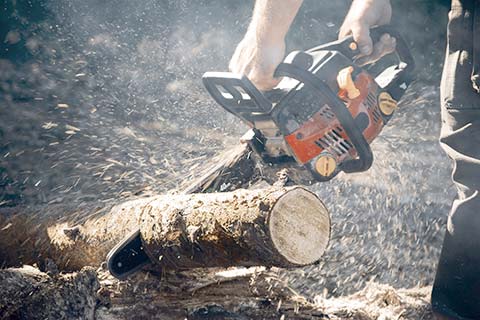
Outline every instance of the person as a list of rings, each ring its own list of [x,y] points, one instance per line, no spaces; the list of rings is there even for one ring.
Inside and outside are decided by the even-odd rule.
[[[470,0],[452,0],[449,16],[446,57],[441,82],[441,110],[442,116],[441,145],[453,162],[454,166],[452,178],[458,190],[458,196],[454,201],[447,222],[447,228],[431,296],[432,309],[437,319],[480,319],[480,120],[480,79],[479,75],[480,57],[480,1]],[[276,86],[280,80],[273,77],[275,69],[284,58],[285,50],[285,36],[301,5],[303,0],[256,0],[251,22],[244,37],[236,48],[229,65],[230,71],[246,75],[260,90],[268,90]],[[369,35],[370,26],[389,24],[392,14],[392,8],[389,0],[353,0],[339,32],[339,38],[352,35],[365,59],[376,59],[395,48],[395,39],[387,35],[383,35],[378,43],[374,44]]]

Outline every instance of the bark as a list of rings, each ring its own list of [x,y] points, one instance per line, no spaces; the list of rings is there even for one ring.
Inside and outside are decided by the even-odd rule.
[[[94,269],[87,268],[75,274],[59,275],[51,275],[41,272],[35,268],[27,266],[19,269],[12,269],[0,270],[0,319],[94,319],[97,302],[97,290],[101,287]]]
[[[85,266],[98,266],[103,262],[108,251],[126,234],[138,228],[138,221],[141,210],[139,206],[147,200],[145,198],[125,202],[115,206],[91,207],[80,208],[75,211],[66,211],[64,206],[49,206],[41,210],[35,210],[28,208],[14,208],[8,212],[2,211],[0,215],[0,263],[4,266],[20,266],[24,264],[37,264],[43,269],[46,260],[50,259],[63,271],[79,270]]]
[[[328,242],[330,231],[330,222],[327,210],[316,196],[305,189],[297,187],[289,188],[278,187],[258,190],[239,190],[227,193],[165,195],[133,200],[112,207],[96,208],[83,208],[79,214],[72,215],[50,207],[48,213],[40,212],[32,215],[25,211],[0,215],[0,257],[4,265],[38,263],[43,266],[46,258],[53,260],[60,270],[78,270],[85,266],[99,266],[104,260],[109,250],[129,233],[140,228],[146,251],[161,267],[176,269],[238,265],[243,266],[260,265],[290,267],[314,263],[320,258]],[[58,221],[60,215],[67,217]]]
[[[160,282],[147,278],[143,275],[138,275],[130,284],[124,283],[120,285],[101,280],[101,283],[108,283],[104,290],[110,294],[110,307],[99,307],[96,313],[97,319],[160,319],[164,320],[177,319],[187,319],[191,320],[200,319],[236,319],[240,320],[255,319],[279,319],[283,316],[287,319],[325,319],[325,314],[322,310],[294,292],[288,287],[288,283],[279,275],[278,270],[267,270],[263,268],[236,268],[229,270],[213,270],[198,269],[185,272],[168,272],[164,273]]]
[[[128,281],[119,282],[102,269],[96,271],[88,267],[79,272],[70,274],[60,274],[44,273],[35,268],[29,266],[18,269],[0,270],[0,319],[109,319],[160,319],[164,320],[177,319],[234,319],[238,320],[255,319],[347,319],[433,319],[429,302],[431,287],[395,290],[387,285],[371,283],[363,290],[351,296],[325,299],[320,295],[315,298],[315,302],[309,301],[289,288],[288,283],[277,269],[253,268],[235,268],[228,270],[216,270],[198,269],[186,271],[165,271],[161,279],[150,274],[140,273]]]
[[[238,320],[257,319],[299,319],[361,320],[394,319],[433,319],[429,302],[431,288],[395,289],[387,285],[369,283],[366,288],[350,296],[324,298],[320,291],[313,301],[306,299],[290,288],[288,282],[277,269],[254,268],[242,269],[235,268],[216,272],[201,270],[182,272],[168,272],[164,274],[161,283],[140,275],[130,283],[117,284],[100,278],[100,282],[104,285],[105,292],[109,292],[111,307],[99,307],[96,313],[97,319],[187,319],[191,320],[202,319],[234,319]]]
[[[163,267],[174,269],[187,269],[201,267],[253,266],[257,265],[285,267],[292,267],[310,264],[319,260],[327,245],[330,232],[330,222],[328,213],[323,205],[315,195],[303,188],[275,188],[255,190],[242,190],[226,193],[179,195],[166,199],[162,197],[150,202],[141,218],[140,229],[147,254]]]
[[[302,319],[323,318],[323,313],[317,308],[289,290],[285,281],[281,279],[275,271],[268,271],[263,268],[235,269],[229,271],[209,272],[202,270],[183,272],[166,272],[162,280],[140,274],[129,282],[119,282],[102,271],[97,274],[93,269],[87,268],[77,273],[63,275],[59,274],[48,274],[30,266],[24,268],[0,270],[0,319],[163,319],[279,319],[282,314],[289,318]]]

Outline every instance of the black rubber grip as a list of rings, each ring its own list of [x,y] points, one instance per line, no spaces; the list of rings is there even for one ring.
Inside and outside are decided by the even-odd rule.
[[[206,72],[202,78],[204,85],[214,100],[228,111],[237,116],[252,126],[255,122],[267,117],[272,107],[272,103],[255,87],[247,77],[240,75],[227,72]]]

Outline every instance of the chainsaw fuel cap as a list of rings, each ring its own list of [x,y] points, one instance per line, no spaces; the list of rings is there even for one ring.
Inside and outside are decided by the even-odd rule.
[[[319,156],[315,163],[315,169],[317,173],[324,177],[328,177],[332,176],[335,171],[337,167],[337,163],[335,158],[330,154],[328,153],[324,153]]]

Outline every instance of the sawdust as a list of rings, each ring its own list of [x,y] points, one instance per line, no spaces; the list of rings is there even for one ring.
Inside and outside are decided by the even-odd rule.
[[[262,268],[234,268],[227,270],[203,270],[162,274],[162,279],[147,273],[137,275],[132,279],[122,282],[112,278],[102,267],[95,270],[87,267],[76,273],[64,274],[49,271],[45,273],[31,266],[25,266],[21,268],[0,270],[0,281],[4,293],[0,297],[0,317],[5,318],[51,319],[68,318],[91,319],[122,319],[143,318],[168,320],[181,318],[194,319],[307,319],[397,320],[404,319],[426,320],[433,319],[428,301],[431,287],[403,289],[397,290],[388,285],[369,283],[363,290],[352,295],[327,299],[319,295],[309,300],[295,292],[278,274],[278,270]],[[31,305],[39,301],[49,304],[45,307],[41,304]],[[60,296],[52,292],[62,292]]]
[[[226,69],[228,59],[248,22],[252,2],[243,4],[213,1],[145,1],[138,3],[124,1],[114,6],[93,1],[50,1],[47,5],[26,9],[21,2],[1,17],[12,33],[1,44],[3,50],[0,61],[0,206],[67,204],[74,208],[90,203],[108,203],[138,195],[156,194],[179,187],[184,178],[196,174],[216,155],[236,144],[246,128],[232,116],[219,109],[204,92],[199,79],[204,71]],[[443,237],[444,224],[454,192],[450,183],[449,162],[437,144],[440,125],[438,84],[444,47],[445,9],[433,8],[421,1],[414,2],[415,9],[398,13],[400,29],[416,31],[407,34],[419,66],[419,80],[411,88],[390,124],[372,146],[376,159],[371,170],[363,174],[341,175],[332,181],[311,187],[331,211],[333,224],[331,246],[320,265],[284,271],[279,274],[300,295],[337,310],[340,318],[375,319],[381,317],[395,319],[422,319]],[[289,35],[288,44],[291,49],[305,48],[334,38],[348,3],[327,1],[306,1]],[[382,305],[382,295],[387,293],[389,303]],[[398,299],[405,308],[405,314],[395,304]],[[400,290],[418,286],[424,289]],[[320,291],[327,300],[317,298]],[[373,285],[372,281],[390,285]],[[34,18],[36,23],[24,23]]]

